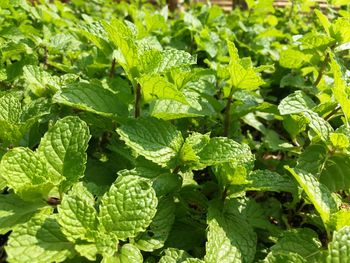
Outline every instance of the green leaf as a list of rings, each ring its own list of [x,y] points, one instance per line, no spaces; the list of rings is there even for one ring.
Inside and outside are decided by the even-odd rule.
[[[46,216],[43,214],[37,216],[27,223],[20,226],[13,231],[9,239],[6,249],[8,256],[8,261],[15,263],[31,262],[36,263],[61,262],[74,254],[73,246],[63,235],[57,222],[56,221],[54,216]]]
[[[225,137],[217,137],[215,138],[211,138],[210,142],[205,145],[201,151],[197,154],[199,158],[200,162],[194,169],[202,169],[207,166],[211,166],[230,162],[236,164],[248,164],[254,161],[254,157],[251,152],[249,146],[244,144],[240,144],[232,140]]]
[[[38,210],[46,205],[45,203],[39,203],[27,202],[22,200],[14,194],[10,194],[6,195],[0,195],[0,234],[4,234],[10,230],[15,228],[17,225],[22,224],[28,221]]]
[[[8,93],[0,97],[0,124],[1,128],[0,139],[5,142],[11,144],[17,144],[20,139],[24,136],[24,130],[19,124],[22,110],[21,103],[17,97],[10,93]]]
[[[51,177],[57,178],[57,180],[65,180],[61,186],[62,190],[76,182],[82,177],[84,176],[85,166],[87,159],[86,149],[87,149],[90,136],[88,127],[86,123],[77,117],[70,116],[59,120],[49,130],[44,136],[41,141],[37,151],[38,155],[46,162],[47,169]]]
[[[309,59],[307,55],[306,55],[302,52],[298,50],[293,48],[289,48],[289,49],[281,51],[280,56],[279,62],[281,66],[287,68],[292,69],[296,69],[302,67],[307,60]]]
[[[265,83],[257,72],[252,66],[251,63],[246,63],[247,60],[241,59],[239,58],[237,49],[233,42],[228,41],[227,44],[229,52],[230,57],[230,61],[228,69],[230,75],[230,79],[229,81],[231,86],[236,89],[251,90],[255,90],[260,86]]]
[[[208,134],[204,134],[196,133],[197,132],[190,134],[186,139],[181,149],[180,154],[180,158],[182,162],[191,164],[191,163],[195,163],[199,162],[199,156],[197,155],[210,141],[210,135]]]
[[[158,197],[160,196],[164,196],[172,193],[176,191],[181,188],[182,184],[182,177],[178,174],[168,173],[164,173],[157,176],[157,177],[153,179],[153,187]],[[143,176],[142,174],[139,175]]]
[[[76,241],[80,239],[81,240],[93,241],[94,240],[91,233],[93,230],[97,230],[97,213],[94,207],[94,198],[92,194],[81,184],[83,183],[79,183],[74,185],[68,194],[64,196],[61,203],[58,207],[58,216],[57,221],[61,226],[62,232],[66,235],[67,239],[74,243]]]
[[[151,104],[150,115],[159,118],[166,120],[171,120],[175,119],[195,117],[204,116],[211,116],[215,115],[215,110],[209,102],[205,97],[196,92],[195,92],[185,94],[187,102],[188,103],[184,104],[174,100],[159,100],[155,101]]]
[[[331,36],[337,40],[339,44],[343,44],[349,42],[350,40],[350,29],[349,31],[350,26],[350,22],[348,18],[344,18],[340,17],[332,24],[331,29]]]
[[[147,231],[139,235],[136,239],[136,246],[140,249],[144,251],[153,251],[162,248],[164,244],[167,239],[175,219],[175,204],[172,197],[165,197],[160,199],[157,208],[157,212],[150,225]]]
[[[48,72],[37,66],[30,65],[23,67],[23,76],[28,88],[37,96],[39,97],[44,95],[48,93],[54,93],[58,91],[60,89],[59,84],[59,78],[56,76],[51,76]]]
[[[230,83],[234,88],[246,90],[254,90],[258,88],[260,86],[265,83],[258,74],[253,68],[245,68],[241,65],[237,63],[232,63],[229,67],[230,77],[231,75],[230,82]]]
[[[288,166],[284,166],[293,176],[299,184],[303,189],[310,200],[320,215],[326,227],[330,227],[330,220],[332,214],[338,211],[337,205],[333,197],[327,187],[326,187],[317,180],[314,175],[304,171],[297,168],[293,169]]]
[[[186,252],[185,251],[174,248],[166,248],[168,249],[164,250],[164,254],[158,263],[181,263],[186,261],[186,259],[190,258],[190,255]]]
[[[151,49],[152,50],[147,50],[140,55],[139,60],[140,65],[140,70],[143,74],[162,73],[168,71],[172,69],[191,65],[196,63],[196,57],[190,56],[192,55],[182,50],[172,49],[168,49],[160,51],[161,50]]]
[[[95,244],[76,244],[74,247],[75,250],[82,256],[90,260],[90,261],[94,261],[96,260],[96,256],[98,252],[97,248]]]
[[[122,247],[118,252],[117,256],[120,261],[120,263],[142,263],[143,261],[143,257],[139,249],[133,245],[131,244],[126,244],[122,246]]]
[[[350,145],[349,139],[348,138],[345,134],[339,133],[331,133],[330,136],[330,141],[332,144],[334,148],[342,150],[348,148]]]
[[[144,100],[147,102],[154,100],[161,99],[168,99],[177,101],[184,104],[188,104],[188,103],[183,93],[177,89],[175,85],[169,82],[163,77],[159,75],[145,75],[139,79]]]
[[[225,213],[220,209],[220,205],[217,203],[213,203],[209,206],[207,218],[209,229],[207,236],[205,262],[211,263],[212,262],[219,262],[226,263],[239,262],[248,263],[253,262],[255,256],[256,242],[256,235],[251,226],[238,214]]]
[[[137,47],[135,43],[135,38],[134,34],[130,28],[123,22],[117,19],[112,19],[109,24],[103,20],[102,24],[107,33],[108,37],[120,51],[121,55],[117,60],[119,64],[123,66],[124,70],[129,71],[135,66],[138,60],[138,56]]]
[[[137,153],[154,162],[164,167],[169,165],[177,156],[183,143],[183,138],[180,131],[176,130],[174,126],[165,121],[153,118],[144,118],[140,118],[136,120],[130,120],[116,130],[123,141]]]
[[[350,118],[350,100],[348,94],[349,90],[343,77],[340,65],[337,62],[334,55],[331,52],[330,56],[331,62],[331,67],[333,74],[334,80],[334,84],[332,88],[332,91],[335,98],[338,103],[339,103],[346,118],[348,121]]]
[[[329,253],[327,257],[327,263],[345,263],[349,262],[350,258],[350,227],[346,226],[338,231],[335,231],[333,235],[333,239],[331,243],[329,244],[328,249]]]
[[[319,179],[322,184],[326,185],[329,190],[335,192],[341,190],[346,190],[350,189],[350,180],[349,176],[350,170],[350,158],[347,156],[341,156],[335,155],[326,159],[323,165],[323,169],[320,175]]]
[[[316,263],[320,262],[321,251],[322,245],[318,238],[317,233],[310,229],[306,228],[299,229],[293,229],[289,231],[285,231],[282,236],[275,245],[271,246],[271,250],[276,253],[284,253],[282,254],[289,253],[294,254],[294,253],[298,254],[308,262],[312,263],[312,262]]]
[[[118,239],[124,240],[127,238],[135,237],[139,232],[145,231],[150,224],[157,211],[157,200],[155,192],[152,187],[150,180],[145,178],[140,177],[133,175],[122,175],[124,176],[119,176],[108,192],[102,197],[101,201],[99,219],[103,226],[106,232],[115,234]]]
[[[271,252],[270,252],[266,258],[261,262],[268,263],[307,263],[308,261],[303,258],[303,257],[296,253],[276,251],[278,252],[275,251]]]
[[[319,10],[315,9],[315,13],[317,16],[320,22],[328,36],[330,35],[330,30],[331,24],[328,19],[327,16],[326,16]]]
[[[350,209],[348,208],[341,210],[332,215],[332,220],[334,227],[335,225],[335,230],[339,230],[344,227],[346,226],[350,226]]]
[[[330,124],[321,117],[315,112],[311,109],[316,105],[306,94],[301,91],[296,91],[296,92],[288,96],[281,101],[278,107],[279,110],[282,115],[295,114],[301,114],[308,119],[310,128],[324,141],[327,141],[331,132],[333,132],[333,129]]]
[[[334,42],[334,39],[323,34],[312,32],[305,34],[301,39],[297,40],[302,43],[303,48],[310,49],[318,49],[316,48],[323,50],[329,46]]]
[[[120,99],[117,94],[110,91],[97,84],[87,83],[82,82],[70,84],[64,88],[62,88],[60,92],[56,93],[53,98],[54,102],[72,107],[97,114],[106,117],[127,116],[128,112],[127,107]]]
[[[301,113],[307,111],[317,105],[306,95],[306,94],[301,91],[297,91],[289,95],[282,100],[278,106],[278,109],[282,115],[295,114]]]
[[[326,146],[323,144],[313,144],[315,145],[310,145],[304,149],[303,153],[300,155],[297,161],[297,168],[301,169],[308,172],[312,174],[319,174],[323,165],[324,161],[326,160],[327,154],[328,151]]]
[[[10,93],[8,93],[0,97],[0,121],[4,121],[15,124],[19,122],[22,110],[21,103],[17,97]]]
[[[47,198],[49,191],[54,187],[53,182],[49,180],[52,179],[51,175],[47,173],[47,167],[45,162],[34,152],[27,148],[19,147],[13,149],[5,154],[2,159],[0,165],[0,174],[5,180],[7,186],[13,189],[15,193],[25,200],[30,200],[34,198]]]
[[[283,191],[293,193],[297,193],[297,185],[289,178],[278,173],[267,170],[255,170],[251,172],[247,178],[248,183],[244,186],[246,190],[253,191],[270,191],[281,192]]]

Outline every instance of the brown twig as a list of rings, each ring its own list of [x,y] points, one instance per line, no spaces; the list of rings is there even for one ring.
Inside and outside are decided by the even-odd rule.
[[[321,80],[323,76],[325,70],[330,58],[330,56],[329,52],[327,52],[324,60],[319,70],[317,79],[315,81],[313,85],[315,87],[317,87]]]
[[[111,66],[109,73],[109,77],[112,78],[114,75],[115,68],[116,64],[116,60],[117,59],[113,58]]]

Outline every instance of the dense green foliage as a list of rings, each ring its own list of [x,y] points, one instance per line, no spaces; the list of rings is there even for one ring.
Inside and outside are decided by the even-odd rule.
[[[164,7],[138,2],[128,4],[102,0],[45,1],[1,0],[0,5],[0,166],[0,261],[42,263],[52,262],[161,263],[189,262],[222,263],[283,262],[303,263],[318,262],[348,263],[350,259],[350,65],[350,14],[348,1],[333,1],[338,9],[312,10],[308,1],[293,1],[292,7],[274,9],[271,1],[248,1],[248,10],[235,10],[227,15],[217,6],[194,5],[172,14]]]

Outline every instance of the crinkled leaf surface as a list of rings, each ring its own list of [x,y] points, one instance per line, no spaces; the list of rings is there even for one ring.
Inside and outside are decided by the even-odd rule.
[[[298,254],[311,263],[312,262],[316,263],[320,262],[321,258],[321,243],[318,239],[318,237],[316,233],[310,229],[306,228],[296,229],[284,232],[282,237],[278,241],[276,244],[271,247],[271,250],[276,253],[289,253],[293,254],[294,253]]]
[[[41,141],[37,151],[38,155],[44,160],[45,160],[47,169],[51,176],[64,179],[63,185],[61,186],[63,189],[77,181],[80,178],[84,176],[85,166],[87,159],[86,151],[90,137],[89,129],[86,123],[77,117],[70,116],[59,120],[55,124],[44,136]]]
[[[320,183],[314,175],[304,171],[297,168],[293,169],[287,166],[286,168],[293,176],[299,184],[303,189],[310,200],[313,204],[320,215],[325,225],[329,226],[332,213],[334,213],[338,210],[337,205],[333,197],[327,187]]]
[[[117,256],[121,263],[142,263],[143,261],[143,257],[139,249],[135,246],[131,244],[126,244],[122,246],[122,248],[118,251],[118,255]]]
[[[213,202],[208,209],[208,214],[207,218],[209,229],[207,236],[205,262],[209,263],[212,262],[225,262],[229,263],[236,262],[253,262],[255,255],[257,237],[251,226],[242,218],[238,214],[224,213],[217,204]]]
[[[119,176],[108,192],[102,197],[100,208],[99,219],[107,233],[115,234],[118,239],[124,240],[127,238],[134,237],[139,233],[145,230],[150,224],[157,211],[157,203],[158,203],[155,192],[152,187],[150,180],[145,178],[140,177],[133,175],[122,175],[124,176]]]
[[[199,162],[198,167],[195,167],[195,169],[200,169],[207,166],[217,165],[219,164],[231,162],[237,164],[246,164],[250,163],[255,159],[251,152],[249,146],[242,144],[240,144],[230,139],[223,137],[217,137],[215,138],[211,138],[210,140],[197,155],[199,158]]]
[[[40,203],[23,201],[19,197],[14,194],[10,194],[6,195],[0,195],[0,234],[4,234],[8,231],[15,228],[17,225],[22,224],[26,222],[42,207],[46,205],[44,202]]]
[[[126,116],[128,112],[126,106],[120,99],[117,94],[116,94],[111,91],[106,89],[99,85],[88,83],[81,82],[71,84],[61,89],[54,97],[54,101],[60,104],[67,105],[75,108],[94,113],[100,115],[108,117],[119,116]]]
[[[184,104],[188,104],[188,103],[183,93],[173,84],[167,81],[164,77],[157,75],[143,75],[139,80],[141,87],[142,92],[145,102],[148,102],[153,100],[162,99],[168,99],[177,101]]]
[[[54,216],[46,216],[41,214],[32,219],[28,222],[18,227],[13,231],[6,247],[9,262],[17,263],[28,262],[38,263],[57,262],[61,262],[75,253],[72,244],[68,241],[62,233],[58,224]]]
[[[335,231],[333,235],[333,239],[328,248],[329,254],[327,257],[327,263],[344,263],[349,262],[350,258],[350,227],[346,226],[338,231]]]
[[[80,183],[73,186],[73,187],[68,194],[64,196],[61,203],[58,207],[58,216],[57,220],[61,227],[62,231],[69,240],[73,242],[80,239],[81,240],[93,241],[92,234],[90,233],[94,230],[97,230],[97,213],[94,207],[94,198],[92,194]]]
[[[37,153],[32,151],[28,148],[21,147],[17,147],[8,152],[2,157],[0,165],[0,174],[5,180],[7,186],[13,189],[16,194],[27,200],[31,200],[33,198],[45,198],[54,185],[54,179],[47,171],[47,167],[45,161],[40,158]]]
[[[152,161],[162,166],[168,165],[178,154],[183,143],[183,138],[180,131],[179,131],[171,124],[165,121],[154,118],[141,118],[129,121],[116,130],[121,138],[128,146],[147,159]]]
[[[164,251],[164,255],[161,258],[159,262],[160,263],[176,263],[185,262],[189,257],[190,259],[190,255],[185,251],[173,248],[168,248]]]
[[[157,212],[150,225],[148,230],[141,234],[136,238],[136,246],[144,251],[153,251],[163,247],[166,240],[172,227],[173,223],[175,219],[175,204],[172,197],[165,197],[160,199],[157,208]]]

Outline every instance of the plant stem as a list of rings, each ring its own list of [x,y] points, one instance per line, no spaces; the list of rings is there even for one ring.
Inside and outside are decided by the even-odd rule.
[[[230,113],[232,101],[233,93],[234,88],[231,88],[230,94],[229,94],[226,105],[224,115],[224,130],[223,135],[227,137],[228,137],[230,129]]]
[[[135,115],[134,113],[135,118],[138,118],[140,116],[141,108],[141,87],[139,83],[136,84],[135,101]]]
[[[342,108],[338,105],[336,108],[335,108],[326,116],[323,118],[327,121],[328,120]]]
[[[47,69],[48,67],[48,49],[45,45],[43,48],[44,48],[44,53],[43,60],[44,68]]]
[[[113,58],[109,74],[109,76],[111,79],[114,75],[115,68],[116,64],[116,60],[117,59]]]
[[[293,14],[295,4],[295,0],[292,0],[291,11],[290,9],[289,17],[289,21],[291,21]]]
[[[172,172],[173,174],[177,174],[180,170],[181,166],[179,165],[177,166],[176,166]]]
[[[320,82],[322,78],[324,72],[329,61],[330,57],[329,52],[327,52],[324,60],[319,70],[317,79],[315,81],[313,85],[314,87],[318,87],[317,86]]]

